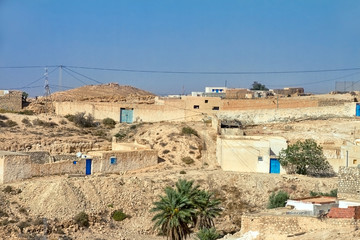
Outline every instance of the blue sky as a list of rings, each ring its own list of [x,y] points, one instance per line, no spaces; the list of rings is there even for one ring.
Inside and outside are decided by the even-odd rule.
[[[203,0],[180,1],[132,0],[60,0],[0,0],[0,67],[17,66],[54,66],[58,65],[143,70],[221,72],[274,71],[332,69],[360,67],[360,1],[356,0],[291,0],[276,1],[266,0],[225,0],[221,1]],[[203,91],[205,86],[223,86],[226,80],[228,87],[248,88],[256,80],[271,88],[280,88],[290,86],[303,86],[307,92],[323,93],[334,90],[335,81],[360,81],[360,70],[354,71],[289,74],[168,74],[104,71],[69,68],[76,72],[103,83],[116,82],[122,85],[132,85],[159,94],[171,94],[195,91]],[[0,89],[23,88],[32,95],[42,95],[44,80],[35,81],[44,75],[44,67],[34,68],[8,69],[0,68]],[[84,83],[95,84],[95,82],[73,72],[62,70],[62,87],[79,87]],[[59,83],[59,72],[58,68],[49,75],[51,91],[57,91]],[[70,73],[79,79],[73,78]]]

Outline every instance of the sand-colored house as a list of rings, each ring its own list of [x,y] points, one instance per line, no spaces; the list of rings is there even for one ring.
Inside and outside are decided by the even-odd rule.
[[[253,136],[238,136],[220,135],[217,139],[217,144],[216,157],[218,163],[224,171],[252,172],[273,173],[285,173],[285,170],[279,165],[278,156],[280,151],[287,148],[287,143],[285,138],[279,137]]]

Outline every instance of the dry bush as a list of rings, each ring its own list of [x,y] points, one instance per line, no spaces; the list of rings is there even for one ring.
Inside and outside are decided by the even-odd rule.
[[[191,157],[187,156],[189,157],[183,157],[181,160],[185,163],[189,165],[195,162],[194,161]]]

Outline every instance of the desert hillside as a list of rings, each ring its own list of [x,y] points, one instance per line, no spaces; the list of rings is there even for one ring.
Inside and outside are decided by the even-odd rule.
[[[108,83],[110,84],[92,85],[87,85],[77,88],[55,93],[51,95],[52,100],[57,101],[103,101],[114,102],[128,100],[137,100],[135,99],[149,100],[153,99],[155,95],[147,91],[143,90],[130,86],[123,86],[116,83]]]

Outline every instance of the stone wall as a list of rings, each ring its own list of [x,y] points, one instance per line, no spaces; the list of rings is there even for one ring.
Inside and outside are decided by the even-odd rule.
[[[25,154],[8,152],[4,154],[0,154],[0,183],[7,183],[21,180],[32,177],[31,176],[31,163],[30,156]]]
[[[10,92],[3,94],[5,95],[0,95],[0,109],[3,109],[11,111],[21,111],[22,109],[22,92],[20,91],[8,91]]]
[[[257,231],[264,235],[269,234],[294,234],[298,233],[311,231],[319,229],[325,230],[326,229],[332,229],[340,227],[345,227],[350,229],[354,229],[357,225],[357,221],[353,219],[325,219],[321,220],[315,217],[286,215],[270,215],[251,214],[247,215],[243,215],[241,221],[241,233],[243,234],[249,231]]]
[[[257,110],[235,111],[223,111],[218,113],[217,116],[220,120],[225,119],[230,120],[235,119],[239,120],[243,124],[259,124],[279,122],[288,122],[297,120],[314,119],[319,119],[341,117],[355,117],[355,109],[356,103],[346,103],[342,105],[322,107],[308,107],[304,108],[282,109],[265,109],[261,111]]]
[[[50,163],[52,159],[49,152],[47,151],[31,151],[27,152],[19,152],[30,156],[30,161],[33,163],[41,164]]]
[[[338,184],[338,197],[347,199],[360,200],[360,169],[356,167],[341,167],[339,168],[338,179],[339,177]]]

